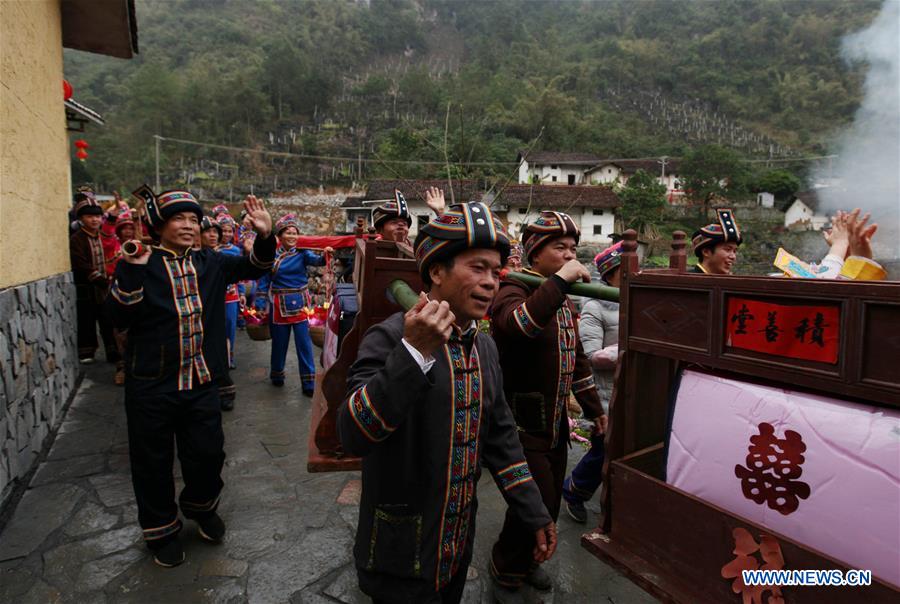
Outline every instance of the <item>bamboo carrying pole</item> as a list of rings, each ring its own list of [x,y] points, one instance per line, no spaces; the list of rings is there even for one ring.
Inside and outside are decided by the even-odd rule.
[[[592,283],[577,282],[571,285],[569,293],[571,295],[616,302],[619,302],[619,289],[614,287]],[[545,278],[518,272],[509,272],[504,274],[501,278],[505,280],[515,280],[526,285],[534,287],[538,287],[547,280]]]
[[[410,310],[418,302],[419,297],[405,281],[398,279],[391,282],[388,287],[389,298],[398,304],[406,311]]]
[[[619,288],[590,283],[576,283],[571,286],[570,294],[596,299],[619,302]],[[387,289],[389,298],[398,304],[405,310],[412,308],[418,301],[419,297],[405,281],[399,279],[391,282]],[[504,274],[503,279],[513,279],[530,286],[536,287],[545,282],[545,278],[514,272]]]

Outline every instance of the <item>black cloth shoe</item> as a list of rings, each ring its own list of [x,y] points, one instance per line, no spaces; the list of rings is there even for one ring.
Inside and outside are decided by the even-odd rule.
[[[271,378],[271,382],[273,386],[279,387],[283,387],[285,382],[283,378]]]
[[[197,520],[199,527],[198,531],[200,536],[205,540],[212,543],[217,543],[221,541],[225,534],[226,530],[225,524],[218,514],[214,513],[210,516],[203,519]]]
[[[565,504],[566,510],[570,517],[576,522],[581,524],[585,524],[587,520],[587,511],[583,503],[579,502],[573,503],[566,501]]]
[[[303,388],[302,391],[305,396],[312,397],[314,393],[314,389],[308,388]]]
[[[527,575],[526,574],[525,582],[539,591],[548,591],[552,589],[553,585],[550,575],[539,565]]]
[[[220,398],[221,408],[222,411],[229,411],[233,410],[234,406],[234,398]]]
[[[162,547],[154,551],[154,560],[156,564],[166,568],[171,568],[182,564],[185,560],[185,555],[179,539],[176,538],[171,540]]]

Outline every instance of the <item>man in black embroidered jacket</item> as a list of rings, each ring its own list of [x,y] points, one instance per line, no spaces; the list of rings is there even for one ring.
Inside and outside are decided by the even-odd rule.
[[[593,421],[595,434],[604,434],[606,420],[590,366],[579,339],[575,308],[566,295],[573,282],[591,279],[588,271],[576,258],[575,251],[581,232],[570,216],[561,212],[546,211],[524,229],[523,244],[526,258],[532,268],[528,272],[547,279],[538,288],[532,288],[513,280],[505,281],[496,297],[491,312],[492,333],[498,345],[506,395],[514,416],[525,455],[546,506],[554,520],[558,517],[566,468],[569,433],[567,406],[570,394],[574,395],[586,418]],[[501,601],[516,601],[516,591],[524,581],[541,591],[553,588],[550,575],[530,559],[531,538],[515,515],[508,513],[503,528],[493,549],[490,569],[496,598]]]
[[[107,294],[109,284],[105,270],[105,261],[100,236],[103,210],[95,198],[93,191],[86,187],[81,187],[76,193],[74,210],[79,222],[79,228],[70,236],[70,255],[76,292],[78,358],[83,363],[92,363],[98,346],[97,335],[98,324],[103,341],[107,360],[113,363],[120,361],[111,324],[103,308],[103,301]]]
[[[338,431],[346,452],[363,456],[363,490],[354,553],[361,589],[377,602],[460,602],[475,539],[476,491],[482,463],[490,470],[503,494],[537,542],[532,555],[541,562],[553,554],[556,542],[555,526],[545,509],[524,458],[510,411],[504,399],[496,347],[490,337],[477,331],[475,321],[483,317],[499,287],[499,270],[509,251],[508,238],[486,205],[475,203],[456,205],[421,229],[414,246],[421,275],[429,291],[410,312],[396,314],[367,331],[348,377],[348,400],[338,413]]]
[[[225,288],[228,283],[258,278],[271,268],[275,252],[275,238],[271,236],[271,218],[261,202],[251,195],[244,203],[259,235],[250,256],[226,256],[210,250],[191,250],[202,217],[200,205],[188,191],[169,191],[157,196],[145,186],[137,192],[145,201],[150,221],[162,244],[146,248],[141,254],[124,257],[117,267],[107,304],[116,327],[130,329],[125,355],[126,365],[125,397],[132,476],[140,522],[146,543],[161,566],[175,566],[185,559],[177,536],[182,526],[175,501],[173,474],[173,446],[176,441],[185,485],[178,499],[183,516],[198,521],[201,538],[215,542],[224,537],[225,527],[216,510],[223,483],[220,475],[225,458],[220,404],[215,381],[227,368],[225,337]]]

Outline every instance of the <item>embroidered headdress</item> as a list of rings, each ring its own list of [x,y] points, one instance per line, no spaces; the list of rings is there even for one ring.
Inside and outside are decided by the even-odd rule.
[[[143,185],[132,193],[136,197],[144,201],[146,209],[146,213],[151,227],[157,231],[164,225],[166,221],[174,215],[181,212],[194,212],[201,221],[203,216],[200,204],[191,193],[183,190],[169,190],[156,195],[148,185]]]
[[[276,236],[280,236],[284,230],[290,227],[294,227],[300,233],[300,228],[299,223],[295,214],[291,213],[283,215],[276,223],[275,230]]]
[[[621,241],[597,254],[594,259],[595,265],[601,278],[605,278],[606,274],[621,265],[621,255],[623,242]]]
[[[713,246],[721,243],[732,242],[738,245],[742,244],[742,236],[739,228],[735,220],[731,209],[724,208],[716,209],[718,222],[707,225],[698,230],[693,234],[692,239],[693,251],[700,258],[700,250],[707,246]]]
[[[429,268],[434,262],[451,258],[466,249],[473,248],[496,249],[501,255],[501,265],[506,263],[510,250],[509,238],[502,223],[485,204],[478,202],[451,205],[443,215],[434,218],[427,224],[420,228],[414,244],[415,255],[423,282],[430,285]]]
[[[567,213],[552,211],[543,211],[536,221],[526,226],[523,235],[523,243],[526,259],[530,262],[533,254],[545,243],[551,239],[566,236],[574,237],[576,245],[580,239],[580,231],[571,217]]]
[[[80,186],[74,195],[75,211],[77,217],[85,215],[103,215],[103,209],[96,200],[93,190],[87,186]]]
[[[222,229],[220,225],[214,220],[208,216],[204,216],[201,221],[200,226],[201,233],[211,229],[216,229],[220,238],[222,235]]]
[[[394,201],[390,201],[378,206],[373,209],[373,223],[376,229],[380,228],[383,224],[389,220],[398,218],[406,221],[410,227],[412,222],[407,203],[403,195],[399,190],[394,189]]]
[[[134,218],[133,211],[130,209],[120,211],[120,212],[116,219],[114,228],[117,235],[119,234],[120,230],[124,227],[129,225],[134,226]]]

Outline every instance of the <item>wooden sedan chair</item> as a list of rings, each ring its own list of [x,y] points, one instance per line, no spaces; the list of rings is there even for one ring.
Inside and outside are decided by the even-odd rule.
[[[341,341],[336,361],[318,375],[312,402],[307,468],[309,472],[347,471],[361,469],[361,459],[344,455],[337,433],[336,418],[337,409],[345,401],[348,370],[355,360],[358,346],[369,327],[382,321],[402,308],[386,294],[389,283],[400,278],[416,291],[421,291],[422,284],[411,248],[401,243],[362,237],[361,227],[357,227],[353,281],[356,286],[358,311],[352,328]]]
[[[617,370],[607,437],[600,526],[582,537],[584,547],[663,601],[688,603],[873,602],[900,602],[897,586],[875,577],[869,587],[783,587],[775,592],[761,588],[742,591],[726,567],[740,557],[737,567],[762,568],[774,557],[785,570],[853,568],[835,557],[672,486],[665,481],[668,430],[672,421],[671,409],[680,374],[689,367],[729,379],[871,405],[893,414],[900,406],[900,282],[868,282],[686,274],[685,233],[676,232],[668,269],[638,271],[635,232],[626,232],[622,264],[620,343],[621,359]],[[825,309],[839,331],[831,359],[799,359],[768,353],[763,346],[734,346],[733,336],[741,313],[734,308],[755,309],[757,304],[774,304],[780,307]],[[865,512],[862,507],[845,511],[848,519]],[[894,551],[893,563],[900,566],[900,553]],[[725,460],[722,479],[730,471]]]

